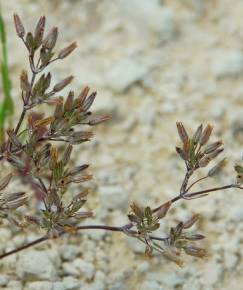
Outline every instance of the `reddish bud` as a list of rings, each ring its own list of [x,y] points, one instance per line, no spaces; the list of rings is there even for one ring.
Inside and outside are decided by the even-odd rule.
[[[72,76],[70,76],[66,78],[61,81],[54,86],[53,90],[54,92],[58,92],[65,88],[65,87],[71,83],[74,77]]]
[[[41,43],[43,39],[44,32],[45,26],[45,16],[41,16],[36,26],[34,34],[34,38],[37,46],[39,46]]]
[[[20,85],[22,90],[28,93],[29,91],[30,93],[31,88],[28,78],[27,71],[23,70],[20,76]]]
[[[199,141],[200,140],[203,128],[202,123],[197,129],[195,133],[196,134],[194,134],[192,139],[195,144],[197,144]]]
[[[43,46],[45,49],[52,50],[54,47],[55,46],[58,35],[58,29],[57,27],[53,27],[44,39],[43,42]]]
[[[189,138],[188,139],[188,135],[182,123],[183,122],[178,122],[176,123],[177,127],[178,133],[182,142],[185,143],[187,142]]]
[[[18,14],[14,14],[14,21],[17,34],[20,38],[23,38],[25,34],[25,30],[21,20],[20,21],[20,16],[19,18]]]
[[[218,141],[216,142],[215,142],[211,144],[207,145],[204,151],[205,154],[208,154],[216,150],[217,149],[223,144],[222,141]]]
[[[72,43],[68,46],[63,49],[59,52],[58,57],[59,59],[63,59],[68,56],[68,55],[72,53],[73,50],[77,47],[77,43],[75,42]]]
[[[211,135],[213,129],[213,125],[212,127],[209,123],[203,131],[200,139],[200,144],[201,146],[205,145],[208,141]]]
[[[199,217],[199,216],[198,214],[194,214],[189,220],[183,223],[183,227],[184,229],[188,229],[188,228],[192,227],[192,225],[198,221]]]
[[[185,253],[189,255],[197,257],[202,258],[206,256],[206,252],[205,249],[200,248],[192,246],[188,246],[184,248]]]
[[[99,124],[111,119],[111,115],[104,115],[102,116],[98,116],[90,120],[89,120],[88,124],[91,126]]]
[[[169,201],[167,202],[160,207],[157,211],[157,215],[158,219],[161,219],[165,217],[167,213],[170,208],[172,203],[170,202],[172,201]]]

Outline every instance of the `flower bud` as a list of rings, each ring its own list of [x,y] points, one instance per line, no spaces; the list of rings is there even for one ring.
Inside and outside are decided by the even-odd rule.
[[[199,167],[205,167],[209,164],[212,159],[213,158],[211,158],[207,155],[206,155],[200,159],[199,162]]]
[[[45,16],[41,16],[36,26],[34,34],[35,44],[36,42],[37,47],[39,47],[42,42],[44,33],[45,25]]]
[[[20,84],[22,91],[24,91],[28,93],[28,91],[29,93],[31,89],[30,82],[29,84],[27,72],[26,70],[23,70],[20,76]]]
[[[201,146],[205,145],[208,141],[211,135],[213,128],[209,123],[203,131],[200,139],[200,144]]]
[[[53,90],[54,92],[58,92],[62,90],[64,88],[69,84],[70,84],[74,77],[72,76],[70,76],[66,78],[61,81],[54,86]]]
[[[20,19],[18,15],[19,14],[14,14],[14,21],[17,34],[20,38],[23,38],[25,34],[25,30],[21,20]]]
[[[59,52],[58,57],[59,59],[63,59],[68,56],[68,55],[72,53],[73,50],[77,47],[77,43],[75,42],[72,43],[68,46],[63,49]]]
[[[161,206],[157,212],[157,218],[160,219],[164,218],[166,215],[171,206],[171,205],[172,204],[170,200],[169,202],[167,202]]]
[[[207,145],[204,151],[205,154],[208,154],[214,151],[219,148],[222,144],[222,141],[218,141],[216,142],[215,142],[211,144]]]
[[[177,127],[178,133],[182,142],[185,143],[187,142],[189,138],[188,139],[188,135],[182,123],[183,122],[178,122],[176,123]]]
[[[195,133],[196,134],[194,134],[192,139],[195,144],[197,144],[199,141],[201,137],[203,127],[202,124],[197,128],[197,129]]]
[[[89,120],[88,124],[91,126],[97,125],[101,123],[111,119],[111,115],[105,115],[101,116],[98,116],[90,120]]]
[[[184,248],[184,250],[186,253],[186,254],[197,257],[201,258],[205,257],[206,253],[205,249],[200,248],[192,246],[188,246]]]
[[[187,229],[191,227],[192,227],[192,225],[198,221],[199,217],[199,216],[198,214],[194,214],[189,220],[183,223],[183,229]]]
[[[82,108],[83,111],[87,111],[92,105],[95,99],[97,93],[95,92],[93,92],[84,102]]]
[[[58,35],[58,29],[57,27],[53,27],[49,33],[47,35],[43,41],[43,46],[45,49],[52,50],[54,47],[55,46]]]

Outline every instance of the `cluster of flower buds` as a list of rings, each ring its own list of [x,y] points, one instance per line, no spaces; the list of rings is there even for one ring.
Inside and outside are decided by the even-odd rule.
[[[176,147],[176,150],[179,155],[185,162],[188,170],[193,171],[201,167],[205,167],[214,159],[224,150],[222,141],[218,141],[208,144],[210,137],[212,133],[213,128],[209,123],[204,129],[202,125],[199,126],[193,136],[190,138],[184,126],[181,122],[177,122],[177,127],[178,133],[182,143],[182,147]],[[208,175],[211,176],[217,174],[226,163],[226,159],[223,159],[215,166],[209,171]]]
[[[59,154],[57,148],[52,146],[49,142],[36,151],[35,151],[32,159],[35,164],[35,167],[39,176],[45,174],[51,182],[47,192],[43,192],[44,196],[43,200],[45,207],[42,211],[42,217],[34,216],[27,216],[27,221],[33,223],[37,224],[41,227],[46,229],[53,234],[53,231],[58,232],[75,229],[75,220],[79,220],[83,218],[92,216],[92,212],[85,212],[79,211],[84,204],[89,191],[85,190],[74,197],[71,202],[66,205],[62,198],[67,191],[69,183],[82,183],[92,178],[92,176],[87,174],[83,174],[83,171],[88,168],[87,163],[70,169],[69,164],[71,157],[72,149],[72,145],[69,144],[66,148],[61,158],[59,158]],[[43,191],[45,189],[39,188]]]
[[[142,208],[135,203],[130,204],[131,210],[131,211],[128,215],[129,220],[135,225],[140,235],[145,236],[150,233],[157,230],[160,226],[159,220],[165,217],[171,205],[171,202],[168,202],[164,204],[155,212],[149,207]]]
[[[53,50],[56,44],[57,39],[58,35],[58,27],[53,27],[44,38],[44,35],[46,20],[45,16],[40,17],[38,22],[33,33],[31,32],[26,32],[23,24],[20,18],[17,14],[14,14],[14,21],[17,34],[24,42],[32,57],[36,51],[36,50],[40,48],[40,59],[41,63],[40,68],[44,68],[52,59],[54,55]],[[76,42],[73,42],[59,52],[56,59],[63,59],[69,55],[77,46]]]
[[[173,228],[171,228],[169,238],[165,242],[165,251],[164,255],[170,260],[176,263],[180,266],[182,265],[182,261],[179,257],[182,250],[188,255],[194,256],[200,258],[205,257],[206,253],[205,249],[195,246],[194,243],[205,238],[205,236],[196,233],[192,233],[185,231],[193,226],[199,219],[199,215],[194,214],[188,221],[184,222],[179,222],[177,226]]]

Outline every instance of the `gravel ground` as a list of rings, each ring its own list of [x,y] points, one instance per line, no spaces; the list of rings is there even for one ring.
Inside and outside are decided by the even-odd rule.
[[[9,0],[2,2],[8,33],[9,57],[14,87],[13,93],[16,98],[16,104],[20,104],[18,81],[20,70],[27,67],[25,50],[15,35],[11,17],[13,12],[18,12],[28,27],[32,27],[40,15],[46,14],[49,27],[56,25],[60,27],[59,49],[74,39],[80,44],[78,50],[64,62],[53,66],[56,81],[70,74],[75,75],[74,87],[78,90],[86,84],[98,91],[98,97],[94,107],[95,111],[112,113],[114,120],[95,129],[96,137],[90,144],[82,146],[76,160],[91,163],[91,170],[94,175],[93,190],[87,206],[95,210],[96,216],[90,223],[107,223],[113,225],[125,224],[129,202],[134,201],[155,206],[173,196],[177,192],[184,174],[183,165],[175,154],[174,146],[179,142],[174,123],[180,119],[192,132],[198,124],[210,122],[215,126],[215,136],[225,141],[225,154],[230,160],[223,176],[209,183],[213,186],[230,182],[234,179],[233,164],[241,161],[243,140],[243,45],[243,25],[242,18],[243,2],[239,0],[113,0],[82,0],[59,1],[55,0]],[[215,193],[204,199],[178,203],[175,209],[168,214],[167,220],[170,227],[178,220],[184,220],[194,211],[203,215],[198,229],[208,237],[204,245],[209,253],[206,259],[201,260],[185,257],[185,267],[181,269],[159,256],[149,260],[144,258],[141,245],[119,234],[96,232],[83,233],[78,236],[65,237],[55,242],[49,242],[0,262],[0,289],[27,290],[72,290],[79,289],[102,290],[165,290],[176,289],[211,290],[242,289],[243,279],[243,204],[242,193],[233,190]],[[0,249],[10,248],[37,237],[39,233],[17,233],[3,225],[0,229]],[[202,184],[198,189],[207,186]]]

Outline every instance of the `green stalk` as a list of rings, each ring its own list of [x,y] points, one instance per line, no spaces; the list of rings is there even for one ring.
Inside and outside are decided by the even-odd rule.
[[[7,118],[11,117],[13,115],[14,109],[14,105],[13,100],[11,94],[11,83],[9,70],[8,65],[7,51],[6,38],[6,34],[4,20],[3,21],[1,6],[0,9],[0,30],[1,52],[1,74],[3,90],[3,100],[1,104],[0,105],[0,143],[4,143],[4,131]]]

